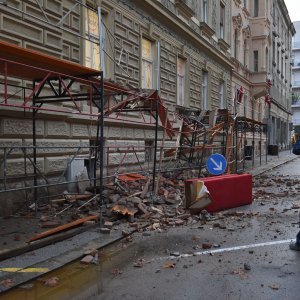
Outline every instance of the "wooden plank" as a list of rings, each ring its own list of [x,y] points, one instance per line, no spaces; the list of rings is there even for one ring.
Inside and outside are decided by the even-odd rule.
[[[98,219],[99,215],[93,215],[95,216],[90,216],[85,218],[79,219],[75,221],[59,226],[50,230],[45,231],[36,235],[29,239],[28,243],[41,239],[45,238],[56,233],[66,230],[71,228],[82,224],[85,222]]]

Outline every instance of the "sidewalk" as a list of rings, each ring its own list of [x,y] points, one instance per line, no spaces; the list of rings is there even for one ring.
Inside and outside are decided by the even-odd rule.
[[[1,292],[22,284],[51,271],[60,268],[66,264],[81,258],[86,250],[92,248],[100,249],[123,238],[122,231],[126,231],[129,235],[138,230],[130,226],[129,222],[121,223],[114,227],[109,235],[100,233],[99,225],[95,225],[87,227],[81,227],[61,233],[40,241],[29,245],[25,242],[29,236],[40,229],[38,226],[38,220],[22,218],[10,218],[6,219],[0,219],[0,225],[3,233],[0,238],[1,251],[0,249],[0,293]],[[254,160],[254,168],[252,168],[253,161],[247,161],[245,172],[249,173],[255,176],[262,174],[281,165],[298,158],[298,157],[289,151],[280,152],[278,156],[268,156],[266,161],[266,156],[262,157],[261,165],[259,157]],[[7,288],[1,284],[5,279],[13,279],[13,286]],[[17,271],[11,272],[4,271],[4,268],[17,268]],[[15,232],[12,228],[17,223],[20,232]],[[149,225],[147,221],[139,224],[139,228]],[[30,269],[31,271],[25,271]]]
[[[281,165],[294,160],[298,158],[299,157],[295,155],[289,150],[284,150],[286,151],[279,152],[279,156],[275,156],[267,155],[267,160],[265,155],[261,157],[261,165],[260,163],[260,159],[259,157],[255,157],[254,162],[254,168],[252,160],[250,160],[246,161],[245,172],[252,174],[254,176],[260,175]]]

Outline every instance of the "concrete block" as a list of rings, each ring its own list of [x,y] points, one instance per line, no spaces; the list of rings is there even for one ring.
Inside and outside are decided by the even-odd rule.
[[[74,138],[88,138],[90,135],[90,133],[88,125],[84,124],[72,124],[71,127],[71,136]]]
[[[9,147],[21,147],[22,145],[22,139],[0,139],[0,154],[4,154],[4,147],[6,147],[6,153],[8,153],[11,149],[11,151],[8,157],[13,155],[22,153],[21,149],[19,148],[13,149],[13,150]]]
[[[104,228],[112,229],[113,223],[108,221],[105,221],[104,226]]]
[[[65,123],[67,122],[57,121],[48,121],[46,122],[46,126],[45,135],[48,137],[70,137],[70,124]]]
[[[79,140],[51,139],[40,139],[38,140],[37,141],[37,146],[42,148],[38,148],[37,151],[38,154],[62,154],[60,153],[67,154],[75,154],[78,149],[81,145]],[[25,139],[24,141],[24,145],[28,146],[32,146],[32,140],[30,139]],[[28,149],[28,153],[32,153],[32,150]],[[48,148],[50,147],[55,147],[53,148]],[[68,147],[69,148],[64,148],[64,147]]]
[[[63,157],[59,156],[60,157],[46,157],[45,160],[45,172],[46,174],[50,173],[61,172],[66,169],[68,157],[64,156]]]
[[[110,153],[109,155],[108,164],[111,165],[119,165],[124,156],[124,153]],[[125,158],[123,162],[123,164],[133,164],[138,163],[137,159],[134,153],[128,153]],[[138,152],[140,153],[136,153],[138,158],[141,163],[143,163],[145,159],[145,155],[144,152]]]
[[[112,151],[113,152],[115,147],[118,147],[122,149],[122,150],[125,149],[129,148],[126,146],[130,146],[137,147],[136,149],[138,150],[140,146],[144,147],[144,142],[140,141],[132,140],[108,140],[105,142],[105,146],[107,147],[111,147],[110,151]],[[142,148],[141,150],[143,150]]]
[[[19,36],[23,36],[24,37],[28,40],[39,42],[43,42],[43,32],[42,28],[39,28],[28,23],[29,22],[24,22],[19,19],[15,19],[14,17],[7,15],[3,15],[2,18],[2,31],[8,33],[15,35],[17,31]]]
[[[1,130],[0,134],[4,136],[18,136],[16,137],[32,136],[32,120],[22,119],[21,119],[6,118],[1,121]],[[36,132],[37,136],[43,136],[44,134],[44,121],[40,120],[37,120],[36,125]]]
[[[9,176],[24,175],[25,173],[25,166],[24,159],[22,158],[18,158],[16,159],[9,159],[7,160],[6,171],[6,175]],[[29,159],[26,159],[26,170],[27,174],[33,174],[33,166]],[[44,171],[44,159],[42,158],[38,158],[37,161],[37,166],[39,170],[43,173]],[[0,166],[0,174],[3,175],[4,173],[4,167],[2,163]]]

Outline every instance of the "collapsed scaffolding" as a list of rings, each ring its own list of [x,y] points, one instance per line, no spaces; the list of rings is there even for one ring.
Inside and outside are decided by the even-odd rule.
[[[87,181],[94,196],[100,195],[99,207],[101,212],[104,185],[110,182],[118,189],[130,195],[130,183],[141,181],[143,186],[152,183],[153,198],[157,193],[161,175],[176,178],[181,172],[194,171],[190,175],[196,177],[208,176],[205,167],[206,160],[209,155],[217,152],[224,155],[228,165],[227,172],[242,172],[245,168],[246,159],[251,159],[254,167],[254,138],[259,135],[259,145],[260,165],[263,151],[263,134],[267,133],[265,124],[232,114],[227,110],[202,111],[195,109],[184,109],[178,112],[170,111],[164,105],[157,90],[147,90],[129,87],[104,79],[103,72],[83,67],[74,63],[61,60],[33,51],[24,49],[1,41],[0,73],[3,77],[3,99],[0,104],[3,109],[10,108],[24,110],[24,116],[32,118],[32,146],[15,146],[1,147],[1,163],[0,196],[6,193],[22,190],[32,192],[35,210],[38,208],[39,188],[47,188],[47,199],[58,196],[49,192],[49,188]],[[37,145],[37,121],[40,113],[45,114],[70,115],[90,119],[96,127],[95,145],[87,147],[70,148],[75,152],[69,159],[65,169],[53,183],[39,168],[37,157],[48,147]],[[107,119],[118,123],[116,124],[130,123],[137,126],[146,126],[154,131],[154,146],[119,145],[115,147],[122,157],[114,172],[104,175],[104,171],[109,165],[109,158],[104,165],[104,154],[114,147],[104,145],[104,124]],[[88,152],[88,178],[73,181],[63,180],[71,164],[78,156]],[[7,159],[18,156],[18,150],[22,153],[24,160],[24,174],[20,177],[7,175]],[[146,169],[138,157],[137,151],[153,152],[151,164]],[[139,171],[131,170],[125,166],[126,155],[135,155]],[[33,82],[31,87],[15,85],[10,82],[11,78]],[[10,183],[21,180],[26,181],[27,186],[15,187]],[[245,144],[247,134],[252,135],[253,141],[251,146]],[[88,110],[82,109],[80,103],[88,103]],[[163,134],[160,147],[158,136],[159,131]],[[98,7],[99,24],[101,24],[101,12]],[[16,88],[18,92],[10,93],[10,88]],[[28,184],[28,175],[32,180],[32,185]],[[101,49],[101,60],[103,60],[103,49]],[[58,106],[65,102],[69,104]],[[103,39],[100,35],[99,40]]]
[[[97,130],[96,138],[99,142],[92,149],[99,161],[100,170],[103,172],[103,137],[104,119],[108,118],[119,122],[130,121],[124,118],[125,113],[138,113],[142,122],[132,121],[136,124],[141,123],[147,124],[155,130],[154,154],[152,175],[154,184],[157,171],[165,173],[178,170],[191,169],[199,170],[197,176],[203,176],[202,172],[205,166],[205,158],[214,151],[220,152],[225,156],[228,163],[228,172],[234,171],[233,164],[237,170],[238,163],[245,162],[244,140],[247,132],[253,132],[253,141],[256,130],[260,135],[260,146],[265,125],[242,117],[233,117],[227,110],[203,111],[192,109],[186,109],[180,113],[170,112],[164,105],[157,91],[150,91],[139,89],[131,89],[103,79],[102,73],[74,64],[56,59],[39,53],[1,42],[2,54],[0,67],[3,71],[4,100],[0,103],[1,107],[7,107],[22,108],[24,112],[32,111],[32,156],[30,156],[25,146],[20,149],[33,166],[34,185],[36,193],[38,175],[43,176],[37,165],[38,150],[43,147],[37,146],[36,137],[37,133],[36,124],[37,113],[45,111],[61,114],[72,114],[91,117],[96,120]],[[21,87],[23,98],[17,102],[8,92],[11,86],[8,77],[21,79],[32,80],[32,89]],[[175,147],[167,147],[163,145],[164,139],[160,148],[164,153],[160,160],[170,159],[157,170],[156,164],[157,160],[156,155],[158,148],[158,130],[162,130],[171,141],[177,134]],[[2,191],[7,191],[6,160],[14,147],[3,148],[3,175],[2,180],[4,188]],[[60,108],[52,105],[61,102],[73,103],[71,108],[66,107]],[[83,111],[77,103],[87,101],[89,105],[89,111]],[[96,187],[96,163],[94,166],[93,175],[91,179]],[[77,84],[81,84],[81,91],[74,92],[71,88]],[[122,145],[118,148],[130,148],[134,152],[135,146]],[[103,174],[99,178],[103,186]],[[50,68],[40,68],[41,64]],[[172,161],[174,166],[169,167]],[[127,177],[122,177],[123,182]],[[64,176],[65,171],[59,178]],[[260,147],[260,157],[262,152]]]

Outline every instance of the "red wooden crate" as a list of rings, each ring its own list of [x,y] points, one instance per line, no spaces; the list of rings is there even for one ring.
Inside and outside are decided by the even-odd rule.
[[[213,200],[212,204],[211,204],[205,208],[208,212],[215,212],[244,205],[251,204],[252,202],[252,175],[248,174],[236,175],[238,174],[231,174],[227,175],[217,176],[215,177],[201,178],[209,191]],[[186,188],[193,181],[199,179],[190,179],[185,181]]]

